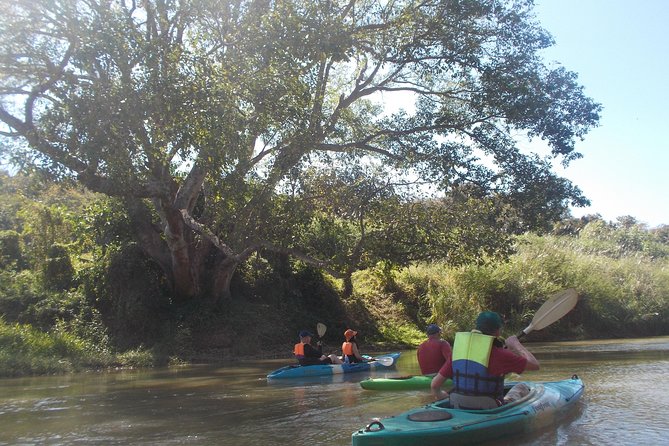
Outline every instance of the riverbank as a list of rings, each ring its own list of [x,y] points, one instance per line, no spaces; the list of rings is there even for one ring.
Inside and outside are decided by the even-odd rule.
[[[656,249],[646,256],[642,250],[626,256],[613,249],[618,244],[582,236],[578,238],[528,235],[519,238],[517,252],[506,262],[454,267],[439,263],[421,263],[397,270],[380,265],[353,275],[353,295],[344,297],[343,283],[319,271],[303,266],[282,277],[268,268],[256,282],[238,280],[231,298],[212,307],[191,303],[154,313],[143,307],[141,319],[125,318],[123,325],[98,310],[79,290],[37,301],[27,286],[34,281],[20,281],[7,272],[0,274],[12,288],[0,298],[5,318],[0,317],[0,376],[13,376],[75,372],[80,370],[125,367],[144,367],[263,358],[290,358],[300,330],[316,331],[317,322],[328,326],[323,341],[327,352],[339,352],[345,329],[354,328],[363,351],[390,351],[416,347],[425,337],[425,326],[435,322],[443,328],[443,338],[452,340],[456,331],[470,330],[478,312],[487,309],[499,312],[505,318],[505,336],[525,328],[534,314],[550,295],[565,288],[576,288],[580,299],[573,311],[547,329],[532,333],[527,342],[643,337],[669,335],[669,258]],[[137,305],[134,293],[122,296]],[[151,323],[151,330],[140,329],[144,321]]]

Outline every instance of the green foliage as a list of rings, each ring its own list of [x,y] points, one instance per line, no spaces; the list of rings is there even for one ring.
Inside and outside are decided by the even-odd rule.
[[[39,275],[29,270],[24,270],[19,272],[9,269],[0,269],[0,315],[4,315],[7,321],[21,321],[25,322],[30,321],[33,313],[32,308],[44,298],[46,294],[42,289],[40,284]]]
[[[416,345],[425,340],[425,333],[417,328],[413,325],[407,324],[398,325],[392,324],[394,325],[382,325],[379,329],[380,335],[384,342],[390,343],[396,345]]]
[[[48,251],[56,243],[67,244],[72,241],[72,225],[71,214],[67,208],[55,205],[50,206],[30,200],[19,210],[19,215],[24,222],[22,235],[24,246],[24,251],[31,264],[39,268],[45,268]]]
[[[153,345],[161,339],[165,324],[169,324],[172,311],[162,274],[134,243],[117,247],[107,247],[107,253],[91,267],[81,272],[87,298],[102,317],[114,344],[120,349],[137,348],[140,344]]]
[[[43,273],[44,275],[44,283],[47,288],[51,290],[58,290],[63,291],[69,289],[74,283],[74,276],[75,272],[71,262],[69,252],[65,246],[58,244],[54,244],[47,250]]]
[[[27,374],[44,374],[69,372],[91,367],[106,367],[112,362],[109,356],[91,354],[87,342],[69,333],[56,330],[51,333],[46,333],[36,329],[28,324],[8,324],[0,317],[0,376],[11,376]]]
[[[666,335],[669,319],[669,264],[666,256],[659,254],[668,246],[655,232],[636,225],[603,225],[598,218],[578,232],[560,236],[527,234],[518,238],[516,253],[504,262],[493,262],[483,265],[452,266],[441,263],[421,263],[399,270],[389,270],[382,274],[364,273],[355,276],[359,308],[370,312],[385,333],[388,327],[401,327],[408,322],[422,328],[432,321],[442,326],[445,337],[451,338],[456,331],[471,329],[476,316],[481,310],[488,309],[500,312],[506,321],[505,334],[512,334],[525,327],[548,296],[563,289],[573,287],[579,292],[580,301],[576,309],[548,329],[531,334],[534,340]],[[655,250],[649,251],[646,246],[656,246]]]
[[[141,348],[128,350],[118,355],[118,360],[127,367],[136,368],[145,368],[154,366],[156,362],[154,354],[149,350]]]
[[[632,257],[632,256],[650,258],[669,258],[669,245],[658,236],[658,232],[649,231],[640,224],[617,225],[605,222],[600,220],[589,223],[580,231],[578,247],[586,252],[613,258]]]
[[[453,265],[509,254],[509,235],[549,227],[570,205],[587,203],[580,190],[553,172],[553,162],[578,159],[574,144],[598,123],[601,106],[585,96],[574,72],[542,62],[541,51],[553,42],[535,20],[530,0],[470,0],[466,2],[408,2],[332,1],[219,2],[109,1],[104,6],[66,0],[0,0],[0,58],[4,75],[0,79],[2,143],[13,163],[58,179],[66,179],[119,200],[92,226],[98,229],[90,238],[128,241],[113,230],[99,231],[104,221],[128,231],[163,272],[175,301],[229,299],[229,277],[254,252],[272,250],[345,276],[385,260],[402,266],[420,260],[443,260]],[[65,203],[53,201],[35,209],[36,225],[24,215],[26,254],[36,266],[44,262],[46,249],[55,243],[70,245],[73,220],[60,212]],[[481,201],[475,212],[448,212],[449,202],[431,207],[430,200],[470,189],[469,198]],[[552,151],[547,158],[523,154],[513,137],[519,132],[544,139]],[[389,115],[377,98],[404,99],[410,94],[416,106]],[[308,188],[310,178],[328,177],[335,171],[329,194],[309,195],[329,187]],[[368,177],[360,166],[375,166],[379,174]],[[126,226],[119,214],[129,217]]]
[[[121,201],[117,199],[97,195],[96,199],[88,201],[86,206],[74,218],[74,234],[78,242],[75,247],[80,254],[87,254],[103,256],[109,247],[117,247],[122,244],[131,242],[133,233],[127,213]]]
[[[20,238],[18,232],[11,230],[0,231],[0,267],[4,268],[21,266],[23,263],[23,258],[20,246]]]
[[[430,280],[439,274],[442,284],[436,294],[430,290],[428,300],[432,303],[434,320],[448,327],[454,325],[459,329],[467,328],[479,310],[490,309],[500,312],[510,321],[509,328],[521,329],[548,295],[565,288],[575,287],[582,298],[578,309],[549,331],[554,335],[596,337],[611,336],[658,335],[666,333],[661,327],[669,317],[669,272],[666,261],[643,256],[641,246],[630,252],[626,230],[622,227],[616,237],[620,244],[612,243],[609,231],[603,239],[593,239],[593,233],[588,231],[580,238],[526,235],[519,240],[518,253],[507,262],[486,267],[470,266],[457,269],[433,266]],[[593,242],[599,242],[599,254],[592,254]],[[462,311],[467,313],[468,324],[462,321]],[[615,251],[615,259],[609,256]],[[541,338],[542,334],[532,335]]]

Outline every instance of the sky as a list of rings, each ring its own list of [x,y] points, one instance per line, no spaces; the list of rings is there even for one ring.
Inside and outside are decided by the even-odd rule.
[[[669,34],[666,30],[669,19],[669,0],[535,0],[535,11],[540,24],[554,37],[555,45],[543,52],[546,62],[557,61],[567,69],[576,73],[586,95],[603,105],[599,127],[592,130],[576,146],[576,150],[583,154],[583,158],[573,161],[566,170],[557,169],[561,175],[569,179],[582,190],[591,203],[591,207],[572,209],[572,214],[577,217],[589,214],[600,214],[606,221],[614,221],[620,216],[631,216],[651,227],[669,223],[669,111]]]

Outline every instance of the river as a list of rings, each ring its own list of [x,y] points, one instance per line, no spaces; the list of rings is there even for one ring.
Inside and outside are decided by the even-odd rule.
[[[431,401],[427,391],[412,391],[400,393],[374,392],[361,389],[358,382],[370,374],[354,374],[300,382],[268,383],[264,376],[287,362],[279,360],[259,360],[233,364],[194,366],[165,369],[95,372],[58,376],[0,379],[0,445],[310,445],[350,445],[352,432],[363,427],[374,417],[390,416]],[[527,344],[541,362],[542,370],[524,375],[531,380],[559,380],[578,374],[586,384],[585,394],[574,411],[557,426],[524,437],[494,442],[495,446],[540,445],[666,445],[669,440],[669,337],[643,339]],[[395,370],[374,376],[393,376],[419,373],[414,351],[404,351]]]

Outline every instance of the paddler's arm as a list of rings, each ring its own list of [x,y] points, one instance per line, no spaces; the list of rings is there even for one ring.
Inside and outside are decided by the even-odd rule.
[[[356,343],[353,343],[353,353],[357,360],[361,362],[365,362],[365,360],[359,352],[358,348]]]
[[[441,388],[447,378],[443,375],[441,373],[437,373],[432,380],[431,385],[431,390],[435,400],[441,400],[446,398],[450,395]]]
[[[516,336],[512,336],[506,339],[505,343],[509,350],[520,356],[524,357],[528,361],[524,370],[529,371],[539,370],[540,366],[538,361],[533,354],[522,345]]]

